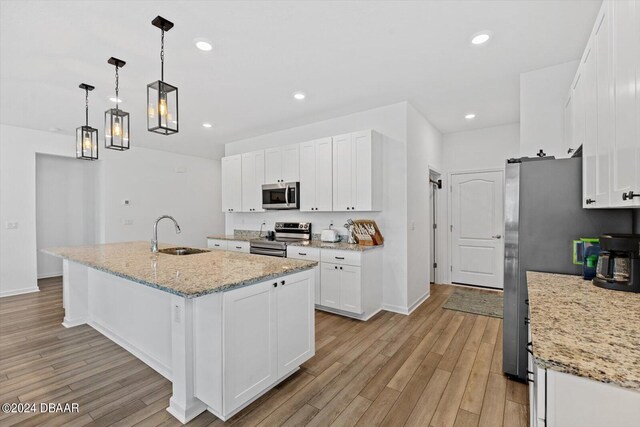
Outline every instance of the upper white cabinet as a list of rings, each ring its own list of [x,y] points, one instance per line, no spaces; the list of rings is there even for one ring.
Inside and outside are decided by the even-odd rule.
[[[333,177],[332,138],[328,137],[300,144],[300,211],[331,211],[333,207],[332,184]]]
[[[611,150],[611,191],[610,198],[612,206],[620,207],[631,206],[640,206],[640,99],[638,76],[640,72],[640,5],[638,1],[632,0],[617,0],[610,2],[612,9],[613,60],[614,134]]]
[[[295,144],[285,146],[270,148],[265,150],[265,184],[269,184],[281,182],[298,182],[300,179],[300,163],[299,144]]]
[[[599,13],[572,86],[568,106],[565,110],[565,132],[570,127],[569,149],[583,145],[583,206],[589,208],[640,207],[640,2],[633,0],[605,0]],[[566,111],[570,106],[571,114]],[[566,122],[568,116],[571,123]]]
[[[572,134],[573,132],[573,101],[571,95],[572,91],[570,89],[569,95],[564,107],[563,116],[564,129],[563,136],[565,146],[567,154],[567,157],[570,157],[572,152],[575,150]]]
[[[221,182],[222,186],[221,190],[222,198],[222,212],[240,212],[242,209],[242,155],[235,155],[222,158],[221,163]]]
[[[265,154],[264,150],[242,154],[242,212],[263,212],[262,205],[262,186],[265,180]]]
[[[333,211],[376,211],[382,209],[382,136],[372,130],[367,130],[333,137]]]

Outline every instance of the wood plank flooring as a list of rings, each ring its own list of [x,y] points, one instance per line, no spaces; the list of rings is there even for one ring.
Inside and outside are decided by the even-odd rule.
[[[382,311],[367,323],[316,311],[316,355],[296,373],[225,423],[206,412],[188,424],[195,426],[378,426],[428,426],[439,427],[482,426],[499,427],[526,426],[528,422],[528,385],[508,380],[502,373],[502,320],[447,310],[441,307],[453,290],[452,286],[432,285],[431,297],[409,316]],[[0,402],[42,402],[79,403],[79,414],[0,414],[0,425],[7,427],[15,425],[176,426],[181,425],[166,410],[171,393],[171,383],[124,350],[86,325],[68,329],[61,326],[63,316],[61,278],[40,280],[41,292],[0,299]]]

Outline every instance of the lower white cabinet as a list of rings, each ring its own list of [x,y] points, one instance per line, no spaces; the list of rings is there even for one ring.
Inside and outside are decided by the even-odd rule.
[[[245,241],[241,241],[220,239],[207,238],[207,246],[209,249],[220,250],[229,250],[231,251],[249,253],[250,251],[250,246],[249,242]]]
[[[206,295],[195,300],[194,314],[195,368],[195,395],[217,416],[225,421],[295,371],[299,366],[315,354],[315,334],[313,294],[314,270],[300,272],[229,291]]]
[[[307,260],[319,262],[320,260],[320,249],[300,246],[295,246],[289,245],[287,248],[287,258]],[[315,269],[315,278],[314,301],[316,305],[321,304],[321,294],[320,290],[321,272],[321,268],[319,267]]]
[[[321,249],[320,288],[320,303],[317,308],[356,318],[362,320],[367,320],[381,310],[382,304],[382,252],[379,248],[366,251],[351,251],[327,249]]]

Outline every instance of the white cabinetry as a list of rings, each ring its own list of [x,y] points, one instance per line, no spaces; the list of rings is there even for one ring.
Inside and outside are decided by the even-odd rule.
[[[287,258],[298,259],[320,262],[320,249],[301,246],[287,245]],[[321,302],[320,284],[321,272],[321,268],[319,267],[315,269],[315,278],[314,301],[318,306]]]
[[[333,137],[333,211],[377,211],[382,209],[382,142],[381,135],[371,130],[357,132]]]
[[[207,247],[211,249],[220,250],[227,250],[228,245],[228,241],[227,240],[219,239],[214,239],[208,238],[207,241]]]
[[[221,161],[221,177],[222,211],[224,212],[240,212],[242,209],[242,160],[241,155],[235,155],[222,158]]]
[[[573,138],[572,134],[573,128],[573,101],[571,95],[571,91],[570,89],[568,98],[565,104],[563,113],[564,133],[563,131],[565,148],[567,152],[567,156],[570,157],[574,149],[573,146]]]
[[[312,286],[314,278],[313,271],[305,271],[225,292],[211,294],[195,299],[194,314],[195,372],[195,396],[206,404],[208,409],[223,420],[228,419],[294,371],[303,363],[315,355],[315,333]]]
[[[265,159],[264,150],[242,154],[242,212],[263,212],[262,205],[262,185],[264,184],[265,172]]]
[[[328,137],[300,144],[300,211],[331,211],[333,206],[332,187],[333,174],[332,143],[332,138]]]
[[[614,106],[614,135],[611,151],[612,160],[611,165],[611,205],[617,207],[640,206],[640,98],[638,76],[640,72],[640,2],[633,0],[611,0],[612,10]],[[636,197],[629,198],[629,192],[633,192]]]
[[[298,182],[300,179],[300,165],[299,144],[293,144],[284,146],[266,149],[265,152],[265,184],[269,184],[283,182]]]
[[[589,208],[640,207],[640,2],[633,0],[605,0],[602,5],[573,83],[569,100],[565,112],[565,133],[570,128],[571,135],[565,135],[570,150],[583,145],[583,206]]]
[[[227,250],[232,251],[246,253],[250,253],[250,243],[246,241],[228,241],[228,243]]]
[[[317,308],[350,316],[366,321],[381,309],[382,299],[382,276],[381,249],[373,249],[366,251],[357,251],[321,249],[320,304]]]

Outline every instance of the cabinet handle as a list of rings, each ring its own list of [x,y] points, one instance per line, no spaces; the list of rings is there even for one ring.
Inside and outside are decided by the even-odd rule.
[[[529,299],[525,299],[525,304],[528,305],[529,305]]]
[[[344,269],[342,268],[344,267],[340,267],[340,270]]]
[[[350,210],[349,206],[348,208],[347,206],[347,210]]]
[[[351,207],[352,210],[355,210],[355,207]]]
[[[220,245],[218,244],[214,244],[215,247],[220,247]]]
[[[341,257],[335,256],[335,259],[342,260],[346,259],[343,257]]]
[[[336,266],[334,266],[334,269],[338,269],[338,267]]]
[[[298,255],[305,256],[307,255],[307,253],[303,253],[299,252]]]
[[[285,285],[285,281],[283,280],[279,283],[284,286]]]
[[[587,198],[585,202],[586,202],[587,205],[591,204],[596,203],[596,200],[589,198]]]
[[[236,246],[236,249],[242,249],[242,247],[240,246]]]
[[[636,197],[640,197],[640,194],[637,194],[632,191],[627,192],[629,193],[623,193],[622,196],[623,201],[630,200],[631,200]]]
[[[530,324],[530,320],[529,317],[525,317],[524,320],[525,325],[529,325]]]
[[[274,284],[273,282],[273,287],[278,287],[276,286],[278,285],[276,281]]]
[[[574,150],[573,148],[569,148],[567,151],[567,154],[571,154]]]

